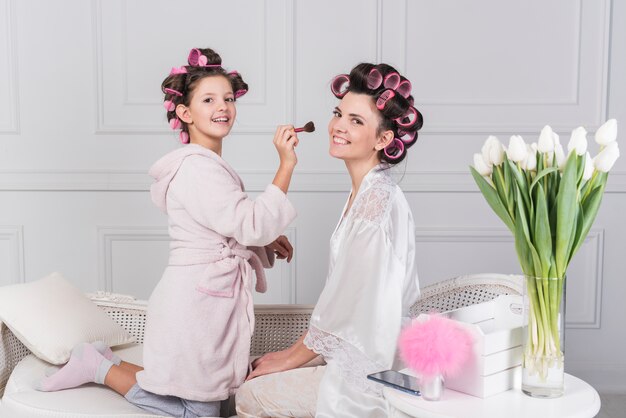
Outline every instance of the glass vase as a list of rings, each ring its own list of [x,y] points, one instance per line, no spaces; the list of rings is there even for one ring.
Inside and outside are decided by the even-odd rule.
[[[565,278],[540,278],[526,276],[523,295],[524,305],[524,335],[522,373],[522,391],[529,396],[540,398],[554,398],[564,395],[564,348]]]

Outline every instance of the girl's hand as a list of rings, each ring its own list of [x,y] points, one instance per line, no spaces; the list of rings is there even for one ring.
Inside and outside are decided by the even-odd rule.
[[[298,144],[299,140],[295,131],[293,125],[282,125],[277,127],[273,142],[278,152],[281,164],[282,165],[284,164],[293,167],[297,164],[297,156],[295,152],[295,148]]]
[[[287,237],[283,235],[281,235],[273,242],[266,246],[270,249],[273,250],[276,255],[277,259],[283,259],[287,258],[287,262],[290,262],[292,258],[294,250]]]

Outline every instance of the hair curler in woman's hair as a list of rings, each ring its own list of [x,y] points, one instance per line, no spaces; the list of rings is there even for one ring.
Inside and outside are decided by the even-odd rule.
[[[375,68],[372,68],[369,73],[367,79],[367,87],[370,89],[374,90],[378,88],[379,88],[383,81],[383,77],[379,70]]]
[[[396,72],[391,72],[384,77],[383,84],[385,88],[391,89],[395,90],[398,86],[400,83],[401,78],[400,75]]]
[[[394,138],[391,143],[384,148],[384,152],[385,156],[391,160],[399,159],[404,156],[405,147],[404,142],[397,138]]]
[[[377,109],[382,111],[385,107],[386,103],[390,100],[395,96],[395,92],[393,90],[387,89],[389,90],[384,90],[380,95],[376,101],[376,105]]]
[[[295,131],[297,133],[301,132],[305,132],[310,133],[315,131],[315,126],[313,122],[314,121],[308,121],[304,126],[300,128],[296,128]]]
[[[397,92],[405,98],[407,98],[411,95],[412,86],[409,80],[407,79],[406,79],[401,81],[398,85],[395,90]]]
[[[413,144],[415,142],[417,135],[417,130],[408,132],[400,129],[398,129],[398,137],[404,144],[409,146]]]
[[[417,110],[411,105],[405,114],[395,119],[396,122],[400,128],[406,129],[410,129],[420,122],[421,116]]]
[[[343,98],[347,92],[349,88],[349,84],[350,82],[348,74],[341,74],[334,77],[331,83],[331,89],[334,95],[338,98]]]

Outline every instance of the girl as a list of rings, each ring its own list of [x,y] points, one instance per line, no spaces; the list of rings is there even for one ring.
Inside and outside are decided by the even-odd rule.
[[[422,116],[413,106],[410,82],[389,65],[364,63],[356,66],[349,75],[336,76],[331,86],[333,92],[341,101],[335,109],[328,127],[331,156],[344,160],[352,181],[352,189],[338,225],[331,238],[329,272],[325,286],[312,315],[309,330],[292,347],[281,352],[267,354],[253,363],[254,369],[236,396],[239,417],[387,417],[387,408],[379,385],[366,379],[367,374],[393,368],[397,341],[403,321],[408,320],[408,310],[420,293],[415,263],[414,224],[409,206],[400,188],[391,180],[389,167],[403,160],[409,147],[417,141],[417,131],[422,125]],[[298,368],[319,355],[323,356],[328,366]]]
[[[118,360],[105,348],[84,344],[74,350],[68,364],[55,374],[43,380],[41,386],[43,390],[60,390],[92,381],[107,385],[138,406],[152,413],[179,417],[218,416],[221,400],[227,399],[242,383],[247,373],[251,337],[254,325],[252,291],[254,270],[257,291],[264,292],[266,284],[263,268],[272,266],[275,252],[290,262],[293,250],[286,237],[278,235],[295,219],[296,213],[286,194],[297,159],[294,151],[298,138],[292,126],[279,126],[273,139],[280,158],[280,165],[273,182],[254,201],[245,195],[240,177],[221,157],[223,139],[229,134],[236,117],[236,99],[247,92],[247,85],[237,72],[225,72],[220,56],[211,49],[193,49],[189,54],[187,66],[173,69],[162,85],[169,124],[174,129],[180,129],[180,141],[189,144],[166,155],[152,166],[149,173],[156,180],[151,189],[152,201],[167,214],[171,239],[169,264],[149,300],[144,346],[144,369]]]

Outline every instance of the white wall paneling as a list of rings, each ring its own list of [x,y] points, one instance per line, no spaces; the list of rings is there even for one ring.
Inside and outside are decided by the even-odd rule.
[[[573,125],[585,125],[592,131],[606,119],[609,45],[610,41],[610,0],[586,1],[559,0],[547,3],[539,0],[514,3],[491,0],[470,3],[456,0],[432,1],[395,0],[384,4],[383,16],[388,16],[385,27],[383,35],[383,60],[393,62],[408,73],[418,94],[416,102],[430,118],[424,131],[435,133],[487,133],[502,132],[533,133],[548,122],[557,130],[568,130]]]
[[[14,7],[11,0],[0,0],[0,111],[0,134],[15,134],[19,133],[19,112],[17,71],[16,40]]]
[[[97,228],[99,255],[98,259],[100,288],[110,292],[129,294],[146,300],[150,295],[151,291],[158,282],[167,264],[168,259],[170,239],[166,228],[160,227],[106,227],[102,226]]]
[[[129,134],[138,133],[165,133],[168,127],[163,121],[162,94],[156,89],[175,62],[178,66],[186,64],[187,52],[193,47],[204,47],[208,39],[222,57],[224,66],[229,70],[235,69],[246,75],[246,81],[253,87],[238,108],[239,120],[246,120],[245,124],[237,123],[233,133],[250,133],[273,132],[279,122],[292,119],[293,103],[293,3],[289,1],[247,1],[228,4],[228,19],[217,18],[215,2],[178,2],[179,7],[172,7],[171,2],[165,0],[151,1],[148,8],[144,3],[121,0],[107,1],[94,0],[93,7],[95,26],[94,38],[96,55],[97,93],[97,132]],[[185,22],[186,31],[176,30],[181,22]],[[232,36],[235,27],[238,36]],[[188,13],[191,8],[195,9],[195,13]]]
[[[0,285],[23,283],[25,282],[25,263],[24,254],[23,231],[23,226],[10,226],[0,225]]]
[[[421,287],[444,279],[466,274],[489,272],[498,272],[521,273],[516,256],[513,237],[507,229],[443,227],[417,227],[416,232],[417,254]],[[568,270],[566,290],[566,325],[568,329],[589,328],[600,329],[604,231],[592,229],[583,245],[573,259]]]

